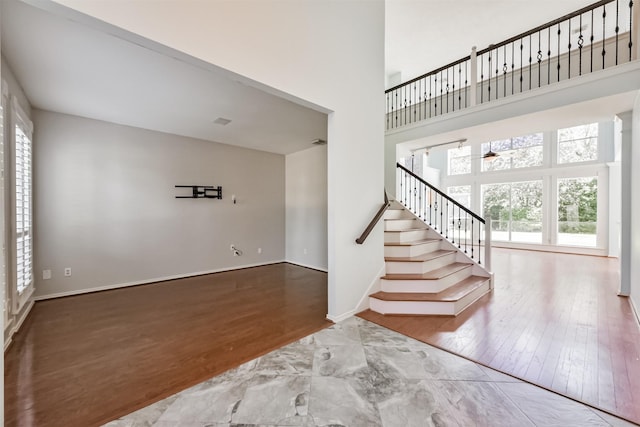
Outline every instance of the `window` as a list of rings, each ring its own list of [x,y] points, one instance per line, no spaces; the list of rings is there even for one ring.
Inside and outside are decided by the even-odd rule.
[[[491,227],[492,239],[498,241],[506,241],[526,243],[542,243],[542,214],[543,186],[541,180],[532,181],[482,185],[482,194],[483,215]]]
[[[471,174],[471,146],[463,146],[463,147],[451,149],[448,150],[448,174],[451,175]]]
[[[471,216],[466,213],[463,209],[460,209],[452,204],[448,204],[447,220],[448,228],[448,235],[454,236],[454,241],[459,241],[470,238],[471,226]],[[447,190],[448,195],[454,200],[469,209],[471,205],[471,185],[464,185],[462,186],[456,186],[448,187]]]
[[[597,177],[591,177],[558,179],[558,244],[564,245],[596,247],[597,230]]]
[[[16,311],[20,309],[33,290],[32,235],[32,156],[31,123],[15,101],[13,102],[15,123],[14,130],[14,145],[13,166],[15,183],[14,208],[15,255],[13,260],[15,284],[15,290],[14,307]]]
[[[481,152],[484,154],[490,151],[497,153],[499,155],[491,160],[486,160],[482,162],[482,171],[495,171],[540,166],[543,164],[543,133],[534,134],[500,140],[482,144]]]
[[[591,124],[562,129],[557,130],[558,148],[558,164],[593,161],[598,159],[598,123]]]

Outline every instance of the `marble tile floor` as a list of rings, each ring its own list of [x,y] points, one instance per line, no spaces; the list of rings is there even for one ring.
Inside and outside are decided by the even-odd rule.
[[[381,426],[386,427],[443,426],[560,426],[564,427],[613,426],[630,426],[635,425],[553,393],[505,375],[356,317],[346,320],[165,399],[107,424],[106,427],[132,427],[145,426],[168,427],[297,426]]]

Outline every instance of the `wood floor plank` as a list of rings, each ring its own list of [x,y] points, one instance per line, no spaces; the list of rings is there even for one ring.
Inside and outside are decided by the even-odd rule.
[[[283,263],[266,266],[38,302],[5,354],[5,426],[90,426],[99,425],[138,409],[330,325],[326,319],[327,295],[327,273]]]
[[[396,316],[384,316],[368,311],[359,314],[363,318],[496,369],[550,389],[640,424],[640,329],[627,298],[617,296],[619,281],[619,260],[610,258],[501,249],[494,249],[492,256],[495,278],[495,291],[479,300],[478,304],[453,319],[425,316],[415,317],[403,316],[400,322]]]

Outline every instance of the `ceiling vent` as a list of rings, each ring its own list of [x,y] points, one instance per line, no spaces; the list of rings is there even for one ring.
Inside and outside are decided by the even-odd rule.
[[[221,117],[216,118],[213,123],[224,126],[230,123],[232,121],[229,119],[223,118]]]
[[[326,140],[320,139],[314,139],[312,142],[313,145],[325,145],[327,144]]]

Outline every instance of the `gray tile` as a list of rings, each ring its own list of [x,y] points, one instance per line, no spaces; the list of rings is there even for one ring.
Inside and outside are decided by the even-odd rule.
[[[606,422],[589,408],[576,402],[535,386],[525,383],[495,383],[500,388],[537,426],[560,427],[574,427],[609,426],[610,424]]]
[[[201,423],[230,422],[233,414],[237,409],[251,380],[241,377],[237,379],[225,378],[223,380],[206,382],[206,386],[186,390],[178,394],[174,402],[170,404],[158,419],[158,422],[167,423],[190,422],[196,424]]]
[[[520,379],[504,374],[496,370],[478,364],[478,366],[492,382],[504,382],[519,383],[523,383]]]
[[[457,422],[459,426],[524,427],[534,425],[519,409],[498,390],[494,384],[486,382],[462,381],[436,381],[430,380],[420,382],[425,388],[432,391],[437,401],[435,416],[431,418],[446,423]]]
[[[147,406],[124,417],[121,418],[123,420],[131,422],[131,427],[145,427],[153,425],[167,409],[177,398],[179,394],[176,394]]]
[[[313,367],[313,376],[331,376],[341,378],[354,376],[357,371],[367,368],[367,362],[362,345],[343,345],[341,346],[327,346],[316,348],[314,356]]]
[[[596,409],[590,407],[591,411],[592,411],[613,427],[633,427],[638,425],[630,422]]]
[[[367,386],[357,379],[353,379],[326,377],[313,377],[312,382],[309,407],[309,413],[313,418],[317,426],[365,426],[370,427],[381,426],[379,415],[375,404],[369,400],[366,394]]]
[[[427,349],[415,351],[421,358],[424,369],[427,373],[427,378],[438,379],[487,381],[491,378],[475,363],[434,347],[430,347]]]
[[[403,335],[363,319],[357,318],[358,320],[361,339],[363,344],[367,346],[389,346],[402,347],[419,348],[421,349],[427,347],[428,345],[409,337]]]
[[[312,339],[313,343],[319,346],[354,345],[361,345],[361,341],[358,324],[352,317],[341,322],[335,324],[312,335]]]
[[[116,420],[115,420],[103,425],[103,427],[133,427],[133,421],[129,420],[120,419]]]
[[[423,361],[417,353],[406,347],[365,347],[365,353],[369,366],[385,377],[399,379],[423,379],[427,378],[427,374],[423,366]]]
[[[408,380],[402,382],[400,387],[396,388],[393,392],[381,399],[377,404],[383,427],[435,426],[458,425],[442,419],[438,411],[438,406],[433,389],[425,387],[421,380]]]
[[[239,424],[274,424],[295,425],[296,417],[307,417],[311,377],[301,376],[264,376],[260,375],[254,377],[249,384],[242,400],[237,406],[231,418],[232,423]]]
[[[296,342],[272,352],[260,358],[255,368],[255,374],[260,375],[305,375],[310,376],[316,347],[312,345],[307,345]]]

